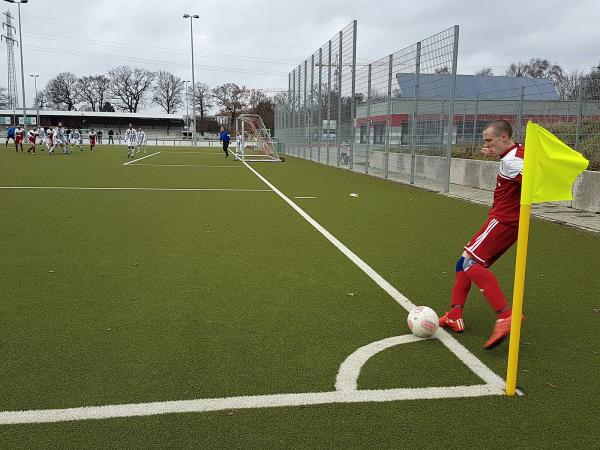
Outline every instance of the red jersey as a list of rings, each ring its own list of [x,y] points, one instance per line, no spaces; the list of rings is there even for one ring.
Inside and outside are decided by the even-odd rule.
[[[500,171],[498,172],[493,205],[488,217],[496,219],[500,222],[514,226],[518,225],[519,217],[522,176],[524,149],[523,145],[516,144],[507,150],[501,157]]]
[[[15,131],[15,143],[21,143],[24,139],[25,130],[24,129],[19,127]]]

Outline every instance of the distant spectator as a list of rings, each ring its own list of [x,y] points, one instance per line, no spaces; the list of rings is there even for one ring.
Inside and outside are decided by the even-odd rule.
[[[114,131],[111,129],[109,129],[108,132],[108,143],[109,145],[113,144],[114,146]]]
[[[98,143],[101,144],[102,144],[102,137],[103,133],[102,130],[98,130],[97,135],[98,139]]]

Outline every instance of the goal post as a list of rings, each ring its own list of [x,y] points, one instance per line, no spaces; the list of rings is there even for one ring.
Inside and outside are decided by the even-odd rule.
[[[236,129],[241,135],[241,144],[238,144],[238,140],[236,136],[236,158],[248,162],[280,162],[282,161],[276,149],[276,144],[269,131],[265,126],[263,120],[259,115],[251,114],[242,114],[236,118]]]

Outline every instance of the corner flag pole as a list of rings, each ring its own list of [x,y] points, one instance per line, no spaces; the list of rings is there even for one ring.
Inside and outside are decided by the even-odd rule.
[[[517,374],[526,264],[530,220],[531,204],[553,201],[572,200],[573,196],[572,190],[575,180],[587,167],[589,163],[582,155],[569,147],[544,128],[529,121],[527,126],[524,158],[516,261],[509,349],[506,383],[506,395],[511,396],[515,395]]]
[[[506,381],[506,395],[511,396],[515,395],[518,363],[523,301],[524,294],[525,278],[529,231],[531,205],[521,204],[520,209],[519,227],[518,231],[517,250],[513,296],[511,327],[509,346],[508,361]]]

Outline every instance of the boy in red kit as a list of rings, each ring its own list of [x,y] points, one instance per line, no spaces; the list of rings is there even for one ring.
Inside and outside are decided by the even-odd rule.
[[[36,146],[37,133],[36,130],[32,129],[28,131],[28,142],[30,146],[27,152],[31,154],[31,153],[35,154]]]
[[[19,125],[18,125],[15,131],[15,146],[17,153],[19,150],[19,146],[22,152],[23,150],[23,142],[25,135],[25,130]]]
[[[512,310],[495,277],[488,268],[517,241],[524,147],[512,141],[512,127],[506,120],[497,120],[490,123],[483,131],[484,146],[481,152],[490,157],[499,157],[501,162],[494,194],[494,201],[487,220],[483,226],[472,238],[466,246],[456,265],[456,277],[452,293],[451,309],[439,319],[440,326],[450,328],[456,332],[464,332],[463,308],[472,283],[478,287],[496,314],[495,328],[483,348],[490,349],[498,345],[509,335]]]
[[[90,149],[92,152],[96,144],[96,140],[97,136],[93,128],[91,128],[88,134],[89,141],[90,147]]]

